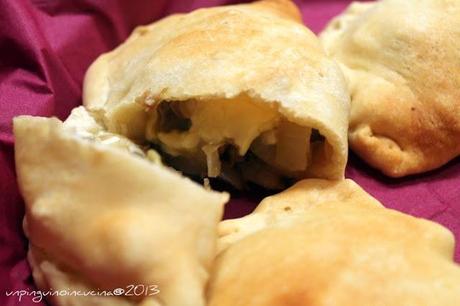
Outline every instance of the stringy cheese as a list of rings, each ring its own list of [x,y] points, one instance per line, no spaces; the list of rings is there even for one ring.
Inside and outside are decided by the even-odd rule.
[[[308,160],[311,129],[299,126],[282,118],[276,108],[270,105],[254,102],[252,98],[243,95],[230,99],[219,98],[214,99],[181,101],[174,102],[175,111],[181,114],[181,116],[190,120],[190,128],[186,131],[175,130],[164,132],[153,133],[165,152],[173,156],[187,155],[196,156],[197,151],[201,151],[206,157],[207,172],[209,177],[218,177],[221,172],[221,163],[219,153],[219,149],[228,144],[235,146],[240,156],[244,156],[250,148],[256,156],[265,162],[285,172],[303,171],[307,168]]]

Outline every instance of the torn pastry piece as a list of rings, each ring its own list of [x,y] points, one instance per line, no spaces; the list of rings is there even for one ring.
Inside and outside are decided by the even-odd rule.
[[[348,80],[352,101],[349,135],[350,147],[367,162],[389,176],[398,177],[423,172],[440,167],[460,154],[460,50],[457,45],[460,40],[460,2],[453,0],[442,1],[430,0],[384,0],[376,2],[351,4],[345,12],[331,21],[320,37],[328,53],[340,63]]]
[[[254,213],[239,219],[223,221],[220,226],[220,252],[215,263],[208,289],[208,306],[267,306],[300,305],[318,306],[331,305],[339,306],[360,305],[429,306],[456,306],[460,300],[460,267],[453,262],[454,244],[453,235],[445,228],[432,222],[412,217],[384,207],[351,180],[337,181],[315,180],[303,180],[282,193],[264,199]]]
[[[68,290],[82,294],[53,295],[50,299],[53,305],[121,305],[164,306],[205,305],[204,290],[216,249],[217,224],[222,217],[223,205],[228,199],[228,194],[209,191],[161,164],[154,152],[144,150],[122,136],[111,134],[99,123],[97,114],[91,115],[82,107],[76,109],[64,123],[56,119],[25,116],[15,118],[14,123],[16,165],[19,185],[26,204],[24,228],[30,242],[29,259],[37,285],[42,290]],[[97,292],[93,296],[82,292]]]
[[[166,163],[187,174],[223,178],[238,186],[251,182],[270,188],[281,188],[285,179],[294,180],[305,177],[342,178],[347,158],[347,138],[349,97],[343,76],[338,66],[326,56],[316,36],[301,24],[299,11],[290,0],[268,0],[248,4],[201,9],[188,14],[171,16],[147,26],[137,28],[127,41],[114,50],[99,57],[91,66],[86,74],[84,86],[84,105],[93,110],[103,109],[106,115],[104,121],[110,131],[122,134],[139,142],[144,142],[159,150]]]

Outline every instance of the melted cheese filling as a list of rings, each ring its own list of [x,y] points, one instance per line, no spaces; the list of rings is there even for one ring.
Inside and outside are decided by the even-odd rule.
[[[222,175],[228,167],[222,165],[222,157],[230,145],[237,152],[230,163],[230,168],[234,168],[235,160],[241,162],[250,151],[251,158],[246,161],[243,177],[262,185],[276,185],[265,168],[274,167],[268,171],[276,176],[290,174],[305,171],[308,165],[311,129],[289,122],[281,116],[275,106],[270,104],[257,102],[245,94],[231,99],[215,99],[162,102],[158,104],[152,112],[148,122],[146,136],[148,141],[160,146],[162,151],[179,160],[188,159],[203,168],[209,177],[217,177]],[[271,183],[259,183],[260,179],[273,182]]]

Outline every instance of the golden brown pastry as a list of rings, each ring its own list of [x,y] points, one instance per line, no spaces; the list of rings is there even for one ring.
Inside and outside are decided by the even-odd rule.
[[[268,0],[249,4],[201,9],[188,14],[174,15],[149,25],[137,28],[127,41],[114,50],[99,57],[88,70],[84,84],[84,104],[91,109],[102,109],[106,112],[104,121],[111,132],[120,133],[139,142],[145,141],[162,152],[167,163],[188,174],[214,177],[221,176],[239,187],[249,181],[271,188],[281,188],[285,178],[297,179],[305,177],[342,178],[347,157],[347,135],[349,99],[342,73],[336,64],[326,57],[316,36],[302,25],[299,11],[290,0]]]
[[[285,191],[262,201],[254,213],[240,219],[222,221],[220,226],[221,250],[214,267],[208,291],[209,306],[295,306],[348,306],[352,305],[393,306],[456,306],[460,300],[460,267],[453,262],[454,239],[451,233],[441,226],[429,221],[418,219],[384,207],[350,180],[338,181],[304,180]]]
[[[53,305],[85,306],[89,305],[190,306],[205,306],[204,289],[216,251],[217,225],[222,216],[224,203],[228,200],[228,195],[207,190],[162,165],[153,151],[146,152],[124,137],[107,132],[98,122],[97,116],[92,116],[81,107],[74,110],[65,123],[55,119],[25,116],[14,118],[14,132],[16,140],[15,153],[18,180],[26,205],[24,229],[29,239],[30,247],[28,256],[37,286],[42,290],[54,290],[81,291],[80,295],[55,295],[50,298]],[[88,291],[99,292],[106,290],[113,294],[109,296],[88,295]],[[131,286],[139,286],[135,294]]]
[[[328,53],[341,64],[348,80],[352,101],[349,136],[351,148],[367,162],[389,176],[398,177],[430,170],[439,167],[460,154],[460,50],[457,45],[460,40],[460,2],[455,0],[384,0],[370,3],[353,3],[344,13],[333,20],[320,36]]]

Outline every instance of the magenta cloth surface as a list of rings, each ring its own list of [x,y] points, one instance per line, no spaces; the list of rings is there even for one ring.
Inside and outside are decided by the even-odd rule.
[[[72,108],[81,104],[81,90],[84,73],[91,62],[100,54],[113,48],[127,37],[135,26],[148,23],[175,12],[185,12],[200,7],[221,5],[237,2],[226,0],[138,0],[134,1],[116,0],[75,0],[71,1],[45,0],[28,1],[24,0],[2,0],[0,4],[0,238],[0,305],[8,306],[19,305],[46,305],[42,302],[36,304],[29,295],[18,302],[18,297],[7,297],[5,292],[16,290],[35,290],[26,259],[27,241],[23,235],[21,225],[24,212],[24,206],[16,183],[14,165],[14,141],[11,131],[11,117],[23,114],[46,116],[56,116],[64,120]],[[346,174],[387,206],[413,215],[433,220],[446,226],[460,239],[460,158],[456,159],[441,169],[419,176],[402,179],[390,179],[369,168],[355,156],[351,155]],[[317,33],[329,19],[343,10],[350,1],[298,0],[305,24]],[[236,194],[226,210],[226,217],[241,216],[253,210],[261,195]],[[460,261],[460,249],[457,244],[456,261]]]

